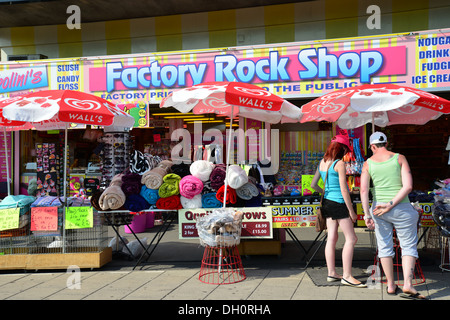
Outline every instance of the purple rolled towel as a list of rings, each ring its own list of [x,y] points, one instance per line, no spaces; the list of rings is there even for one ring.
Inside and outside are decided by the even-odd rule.
[[[218,190],[224,183],[226,175],[226,166],[223,164],[217,164],[212,171],[210,175],[210,179],[211,183],[210,185],[214,190]]]
[[[126,196],[133,194],[139,194],[141,190],[142,185],[141,182],[141,175],[140,175],[136,173],[127,173],[122,176],[122,187],[121,185],[122,190]]]

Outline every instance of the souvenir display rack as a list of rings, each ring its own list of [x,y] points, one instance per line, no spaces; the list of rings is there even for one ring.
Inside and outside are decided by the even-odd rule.
[[[60,205],[56,205],[57,209],[57,226],[56,230],[33,230],[31,222],[33,203],[26,213],[21,215],[21,221],[23,221],[19,228],[0,232],[0,270],[17,269],[33,270],[46,269],[57,269],[66,268],[72,265],[76,265],[81,268],[98,268],[111,261],[112,257],[111,248],[108,247],[108,226],[103,222],[104,216],[93,210],[93,226],[89,228],[71,229],[67,229],[63,227],[63,212],[64,208]],[[35,201],[43,201],[46,197],[40,197]],[[46,205],[52,202],[47,200]]]
[[[103,189],[108,186],[115,175],[122,173],[128,168],[130,159],[129,156],[132,145],[132,141],[129,132],[112,132],[110,133],[105,133],[102,138],[104,145],[101,154],[102,170],[102,180],[100,185]]]

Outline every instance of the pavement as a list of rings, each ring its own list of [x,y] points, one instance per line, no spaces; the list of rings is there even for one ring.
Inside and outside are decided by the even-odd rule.
[[[231,301],[245,303],[247,309],[238,311],[242,316],[242,311],[249,313],[248,306],[261,305],[277,308],[279,303],[285,304],[289,301],[323,300],[332,301],[354,300],[363,301],[406,301],[407,299],[386,294],[386,284],[371,280],[365,271],[373,265],[374,257],[373,234],[365,229],[357,228],[358,243],[355,248],[353,267],[354,276],[364,282],[368,280],[371,288],[354,288],[335,283],[326,283],[326,268],[322,246],[309,266],[305,269],[304,254],[288,235],[282,246],[280,255],[267,255],[241,256],[246,278],[242,282],[218,285],[204,283],[199,280],[199,274],[204,247],[200,246],[198,240],[179,240],[178,235],[178,223],[170,227],[148,261],[136,265],[137,261],[125,256],[117,256],[110,262],[98,269],[89,269],[78,272],[70,270],[0,271],[0,300],[8,301],[17,300],[101,300],[109,301],[124,300],[148,300],[158,301],[158,306],[164,306],[164,302],[172,303],[170,310],[183,314],[207,312],[207,308],[203,309],[188,309],[201,303],[214,302],[221,305],[213,310],[221,315],[228,314],[231,309],[222,309]],[[425,280],[415,285],[416,289],[431,300],[450,300],[450,273],[440,269],[440,252],[438,248],[429,248],[434,240],[427,238],[428,244],[420,250],[420,262]],[[312,227],[292,230],[304,245],[309,245],[316,235]],[[143,241],[149,241],[159,227],[155,227],[137,235]],[[340,259],[343,237],[342,233],[338,241],[337,261],[338,270],[342,270]],[[121,234],[132,241],[133,235],[124,233],[121,226]],[[108,235],[115,236],[111,229]]]

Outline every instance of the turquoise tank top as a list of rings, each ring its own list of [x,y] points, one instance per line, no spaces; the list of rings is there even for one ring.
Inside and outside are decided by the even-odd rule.
[[[326,182],[325,189],[324,198],[330,200],[340,203],[345,203],[344,199],[341,192],[339,180],[339,176],[338,172],[336,172],[334,168],[339,159],[333,162],[328,171],[328,177],[326,178],[326,171],[320,171],[319,169],[319,172],[323,181],[325,181],[325,177],[327,180]]]
[[[375,162],[369,159],[368,161],[369,166],[368,171],[373,183],[373,188],[371,188],[374,202],[387,203],[393,199],[402,187],[401,168],[400,164],[398,162],[399,154],[396,154],[385,162]],[[400,202],[404,203],[409,201],[408,197],[406,197]]]

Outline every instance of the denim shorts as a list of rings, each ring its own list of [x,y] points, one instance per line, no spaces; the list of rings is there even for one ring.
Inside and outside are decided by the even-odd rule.
[[[349,213],[346,204],[337,202],[324,198],[322,202],[322,213],[324,217],[328,218],[332,218],[333,220],[349,218]]]
[[[418,226],[418,220],[419,214],[410,203],[401,203],[392,208],[391,210],[381,216],[374,216],[371,211],[376,207],[377,203],[374,202],[370,211],[375,223],[375,233],[377,241],[378,255],[381,258],[395,256],[393,245],[393,229],[394,227],[401,247],[402,256],[412,256],[418,258],[417,246],[418,238],[417,232]]]

